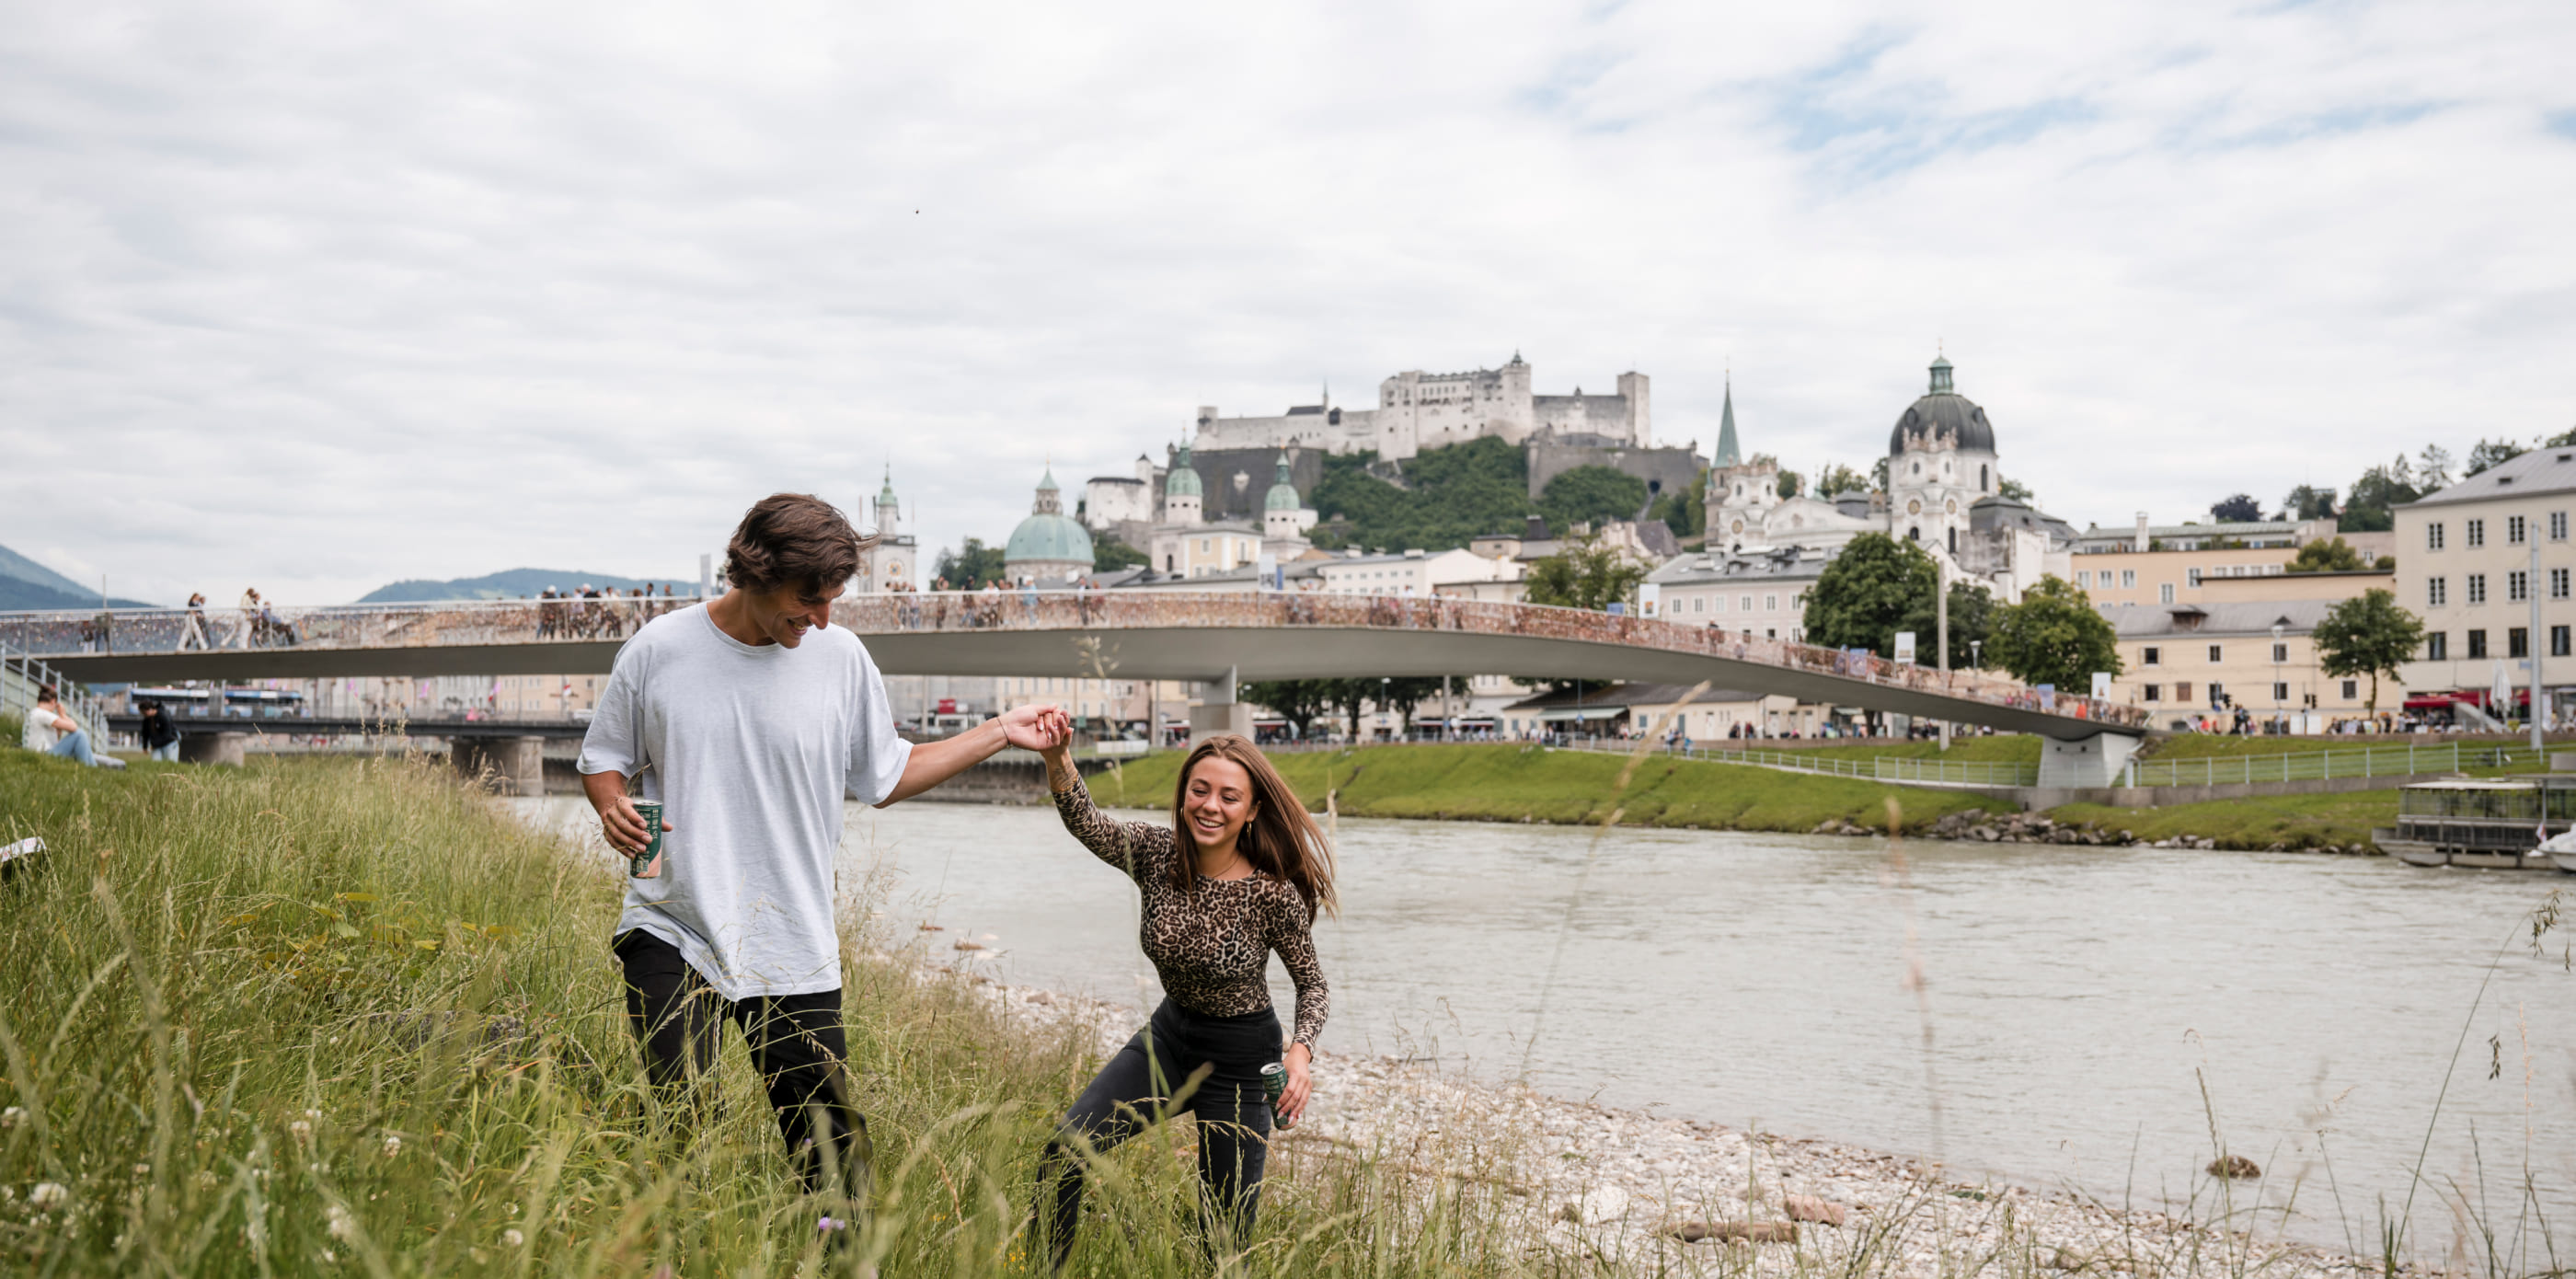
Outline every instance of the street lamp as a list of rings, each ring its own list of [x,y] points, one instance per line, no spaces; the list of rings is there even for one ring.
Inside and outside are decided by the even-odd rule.
[[[1391,677],[1381,677],[1381,715],[1391,712]],[[1394,737],[1391,725],[1388,730],[1390,740]]]
[[[1970,644],[1972,655],[1972,669],[1981,669],[1981,653],[1982,641],[1971,639]]]
[[[2272,690],[2276,711],[2276,720],[2282,719],[2282,704],[2285,691],[2281,667],[2286,655],[2284,642],[2285,625],[2277,620],[2270,629],[2273,640],[2271,655],[2275,665],[2275,679]],[[2282,731],[2288,731],[2285,722]]]

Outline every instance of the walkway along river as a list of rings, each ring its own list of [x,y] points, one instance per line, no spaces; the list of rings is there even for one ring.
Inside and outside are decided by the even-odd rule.
[[[1908,842],[1909,890],[1878,840],[1646,830],[1593,831],[1562,827],[1344,820],[1339,825],[1345,916],[1317,930],[1336,996],[1326,1050],[1426,1058],[1496,1080],[1517,1076],[1558,1095],[1943,1159],[1956,1171],[2151,1205],[2184,1197],[2212,1156],[2212,1128],[2261,1167],[2267,1205],[2298,1189],[2295,1236],[2372,1254],[2381,1213],[2399,1205],[2465,1020],[2468,1033],[2416,1195],[2417,1238],[2436,1252],[2455,1230],[2446,1200],[2457,1184],[2509,1229],[2526,1158],[2564,1245],[2576,1211],[2576,980],[2555,955],[2532,957],[2517,932],[2560,877],[2413,870],[2388,859]],[[1064,835],[1051,809],[909,804],[882,812],[853,808],[844,889],[881,875],[895,932],[932,920],[989,947],[972,955],[1001,980],[1149,1006],[1160,994],[1133,941],[1133,891]],[[1932,1046],[1907,976],[1909,929],[1925,980]],[[1540,1003],[1560,929],[1570,927],[1559,977]],[[2468,1017],[2491,958],[2510,940],[2476,1017]],[[577,800],[517,801],[578,821]]]

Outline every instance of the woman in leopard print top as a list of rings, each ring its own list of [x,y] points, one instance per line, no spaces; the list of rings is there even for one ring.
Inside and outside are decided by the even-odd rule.
[[[1328,1011],[1329,994],[1310,935],[1314,913],[1334,906],[1330,856],[1319,829],[1259,751],[1241,736],[1220,736],[1201,743],[1184,762],[1170,826],[1115,821],[1095,808],[1066,750],[1068,723],[1045,754],[1055,802],[1068,830],[1103,861],[1127,873],[1141,889],[1141,947],[1161,977],[1167,996],[1148,1022],[1093,1080],[1062,1121],[1041,1162],[1039,1201],[1031,1225],[1049,1242],[1052,1265],[1061,1270],[1073,1245],[1084,1190],[1083,1152],[1103,1153],[1167,1110],[1190,1110],[1199,1120],[1199,1158],[1212,1256],[1222,1231],[1242,1240],[1253,1224],[1273,1115],[1262,1083],[1261,1067],[1280,1062],[1287,1076],[1277,1118],[1293,1124],[1310,1092],[1308,1062]],[[1278,952],[1296,988],[1295,1032],[1284,1053],[1266,979],[1267,956]]]

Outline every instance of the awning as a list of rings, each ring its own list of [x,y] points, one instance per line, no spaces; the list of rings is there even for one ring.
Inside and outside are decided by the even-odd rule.
[[[1627,713],[1627,707],[1567,707],[1544,710],[1535,717],[1541,722],[1599,721],[1615,718]]]

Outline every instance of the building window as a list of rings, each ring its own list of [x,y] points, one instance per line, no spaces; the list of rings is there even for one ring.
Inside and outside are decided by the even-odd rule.
[[[2271,660],[2276,664],[2288,662],[2288,644],[2277,642],[2271,646]]]
[[[2187,586],[2196,589],[2201,585],[2201,569],[2196,567],[2187,569]]]
[[[2289,699],[2289,685],[2284,682],[2275,682],[2272,686],[2272,699],[2277,704],[2285,702]]]
[[[2091,589],[2091,573],[2087,571],[2079,571],[2076,576],[2079,589]]]
[[[1707,609],[1708,597],[1693,597],[1692,602],[1692,612],[1697,613],[1705,613]]]
[[[2224,687],[2221,683],[2211,682],[2205,687],[2209,704],[2214,707],[2222,705],[2225,699]]]
[[[2486,631],[2482,629],[2472,629],[2466,632],[2467,644],[2467,657],[2471,659],[2486,658],[2487,652]]]
[[[2433,521],[2426,524],[2426,550],[2437,551],[2444,549],[2445,527],[2441,521]]]
[[[2508,628],[2508,650],[2507,657],[2516,659],[2527,658],[2529,654],[2529,632],[2526,627]]]
[[[2436,576],[2427,579],[2427,607],[2444,607],[2447,602],[2447,578]]]
[[[2529,582],[2527,572],[2522,570],[2508,571],[2508,602],[2522,602],[2529,600]]]
[[[2160,603],[2169,605],[2175,602],[2175,585],[2168,582],[2160,584]]]
[[[2467,578],[2467,602],[2472,606],[2486,603],[2486,578],[2484,574],[2469,574]]]
[[[2124,568],[2121,572],[2121,583],[2122,589],[2134,589],[2136,584],[2136,571]]]
[[[2571,655],[2571,628],[2566,625],[2555,625],[2550,628],[2550,655],[2554,657],[2565,657]]]
[[[2188,682],[2177,682],[2174,687],[2174,700],[2179,703],[2192,701],[2192,685]]]
[[[2145,684],[2141,689],[2143,701],[2152,703],[2161,701],[2161,686],[2157,684]]]
[[[2425,659],[2429,661],[2438,661],[2447,660],[2447,632],[2435,631],[2426,635],[2426,646]]]
[[[1764,600],[1765,611],[1778,612],[1778,595],[1765,595]]]
[[[2566,541],[2568,536],[2568,517],[2565,511],[2551,512],[2548,518],[2549,538],[2553,541]]]
[[[2212,644],[2207,647],[2207,660],[2212,663],[2218,663],[2222,661],[2222,645]]]
[[[2341,698],[2346,701],[2356,700],[2358,696],[2358,680],[2346,679],[2341,682]]]
[[[2473,518],[2465,521],[2466,545],[2473,549],[2483,547],[2485,543],[2485,522],[2483,518]]]
[[[2550,598],[2563,600],[2570,598],[2570,570],[2566,568],[2554,568],[2549,571]]]
[[[1750,595],[1742,595],[1739,600],[1739,611],[1746,613],[1754,612],[1754,597]]]
[[[2148,646],[2141,649],[2141,666],[2155,666],[2160,665],[2160,648],[2155,646]]]
[[[2507,542],[2512,545],[2522,545],[2526,539],[2526,519],[2521,516],[2512,516],[2507,518]]]

